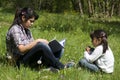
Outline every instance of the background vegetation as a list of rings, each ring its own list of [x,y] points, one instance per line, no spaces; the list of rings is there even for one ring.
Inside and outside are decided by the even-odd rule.
[[[120,48],[120,44],[119,46],[120,39],[119,34],[120,36],[120,28],[119,30],[120,20],[118,7],[120,4],[119,0],[113,1],[115,0],[62,0],[11,0],[3,0],[5,1],[0,0],[0,80],[118,80],[120,79],[119,75],[120,71],[119,67],[120,65],[120,54],[119,56]],[[40,16],[40,18],[36,21],[31,29],[33,33],[33,35],[35,39],[40,38],[45,38],[49,40],[55,38],[58,40],[60,40],[66,37],[65,52],[61,60],[64,64],[70,61],[75,61],[73,62],[78,63],[79,59],[83,57],[83,53],[87,45],[91,45],[92,47],[91,41],[89,37],[89,33],[94,30],[97,29],[102,29],[106,30],[109,36],[108,41],[110,46],[113,51],[115,59],[115,67],[114,72],[113,74],[97,73],[92,73],[84,69],[78,69],[73,67],[73,68],[61,70],[59,73],[53,73],[48,71],[44,71],[44,69],[37,70],[31,70],[30,68],[26,68],[22,66],[20,70],[17,69],[6,62],[5,54],[6,52],[5,39],[6,33],[8,29],[11,24],[14,17],[15,9],[18,7],[22,7],[24,6],[28,6],[33,7],[37,11]],[[105,7],[101,8],[97,5],[98,3],[102,5],[107,3],[106,2],[110,3],[109,4],[107,9],[109,13],[109,16],[107,13],[105,5],[103,6]],[[113,13],[115,13],[111,16],[110,17],[111,11],[112,1],[115,4]],[[91,9],[89,9],[88,3],[92,5],[94,4]],[[80,11],[81,7],[80,6],[80,1],[82,4],[82,11]],[[94,12],[90,13],[90,10],[93,11]],[[104,13],[103,15],[103,11],[105,11],[105,15]]]
[[[80,16],[83,16],[85,14],[89,17],[97,17],[102,18],[116,16],[120,16],[120,0],[3,0],[5,1],[1,0],[0,1],[0,7],[15,9],[21,7],[29,6],[35,9],[40,11],[42,10],[53,13],[63,13],[69,11],[71,11],[78,12]]]
[[[87,45],[91,45],[91,42],[89,36],[89,32],[90,32],[95,29],[101,28],[106,30],[108,32],[109,36],[109,44],[112,49],[114,53],[115,59],[115,70],[113,74],[93,73],[90,72],[86,70],[82,69],[73,68],[62,70],[58,73],[52,73],[48,71],[44,71],[41,69],[38,71],[32,70],[29,68],[21,67],[21,70],[17,70],[15,67],[11,66],[6,62],[5,55],[6,51],[5,42],[5,38],[7,30],[12,22],[14,14],[12,13],[8,13],[0,12],[0,56],[0,80],[89,80],[119,80],[120,76],[119,78],[120,69],[119,71],[120,61],[120,54],[119,56],[120,48],[119,43],[120,39],[119,34],[120,36],[119,21],[120,20],[116,21],[113,19],[98,21],[94,21],[91,19],[79,17],[79,16],[80,15],[71,13],[61,14],[56,14],[44,13],[40,13],[40,17],[41,16],[38,21],[36,21],[34,25],[31,29],[35,38],[45,38],[49,40],[53,39],[55,37],[59,40],[66,38],[67,41],[65,47],[65,52],[61,60],[64,63],[66,63],[70,61],[74,61],[76,64],[79,60],[79,59],[83,57],[83,52],[85,48]]]

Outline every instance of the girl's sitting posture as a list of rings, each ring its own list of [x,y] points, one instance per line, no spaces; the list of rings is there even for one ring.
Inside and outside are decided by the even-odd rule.
[[[106,73],[112,73],[114,70],[114,58],[113,53],[108,45],[107,39],[107,35],[104,30],[97,30],[93,31],[90,35],[91,39],[92,39],[92,43],[95,48],[94,51],[91,52],[90,49],[91,51],[90,47],[87,47],[85,52],[84,53],[84,58],[79,61],[79,65],[82,67],[85,67],[91,71],[97,72],[101,70],[102,71]]]
[[[11,62],[15,62],[15,66],[16,64],[19,68],[20,63],[24,63],[22,64],[27,65],[31,67],[37,67],[40,65],[37,63],[41,63],[39,60],[40,59],[42,60],[42,65],[43,64],[46,66],[51,66],[57,69],[64,69],[65,65],[59,61],[60,57],[61,57],[61,53],[63,53],[63,50],[61,50],[55,53],[53,53],[51,49],[48,45],[49,41],[45,39],[40,38],[35,40],[32,35],[32,33],[30,29],[30,28],[33,24],[35,21],[36,20],[37,20],[39,16],[32,8],[28,8],[27,7],[19,9],[16,12],[15,17],[12,24],[8,30],[7,34],[6,35],[6,39],[7,55],[6,53],[8,60],[11,60]],[[42,59],[41,58],[42,56]]]

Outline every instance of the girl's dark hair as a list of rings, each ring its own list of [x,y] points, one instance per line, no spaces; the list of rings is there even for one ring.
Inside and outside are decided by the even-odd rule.
[[[103,30],[97,30],[93,31],[90,35],[91,39],[93,40],[94,37],[98,38],[97,39],[101,38],[102,40],[100,44],[98,45],[102,44],[103,46],[103,53],[105,53],[108,48],[107,35],[105,31]]]
[[[22,16],[26,17],[25,18],[25,22],[26,21],[31,18],[34,17],[36,21],[39,17],[38,14],[31,8],[26,7],[24,8],[20,8],[16,10],[15,16],[12,24],[11,27],[16,24],[20,25],[22,22]]]

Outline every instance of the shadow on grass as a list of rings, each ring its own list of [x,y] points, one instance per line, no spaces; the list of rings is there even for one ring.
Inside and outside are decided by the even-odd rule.
[[[0,64],[3,63],[1,64],[6,64],[7,62],[6,57],[4,56],[0,56]]]
[[[18,64],[18,65],[14,63],[7,60],[5,56],[0,56],[0,65],[4,65],[11,66],[19,70],[23,67],[26,68],[28,68],[34,71],[38,71],[44,69],[48,68],[43,65],[34,64],[30,65],[25,65],[21,63]]]
[[[12,8],[2,8],[0,11],[3,13],[12,13],[10,14],[15,13],[16,10]]]
[[[98,23],[104,24],[108,32],[111,34],[115,33],[116,34],[120,33],[120,28],[119,30],[120,22],[120,21],[112,21],[108,22],[110,21],[106,21],[104,22],[100,22]]]
[[[120,21],[102,21],[98,20],[100,21],[85,21],[83,22],[83,26],[82,30],[85,32],[89,32],[89,33],[94,30],[97,29],[103,29],[109,34],[107,35],[116,34],[120,34],[120,28],[119,30],[120,22]]]

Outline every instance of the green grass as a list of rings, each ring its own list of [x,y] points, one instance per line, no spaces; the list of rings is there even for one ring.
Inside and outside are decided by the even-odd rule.
[[[98,22],[89,20],[86,18],[81,18],[77,15],[73,14],[54,14],[44,13],[40,13],[41,17],[40,18],[34,25],[31,29],[32,32],[35,39],[40,38],[44,38],[48,40],[55,38],[58,40],[60,40],[64,38],[66,38],[65,51],[63,57],[61,58],[61,62],[65,63],[64,64],[70,61],[74,61],[76,64],[79,60],[79,59],[83,57],[83,52],[85,48],[87,45],[91,45],[91,42],[89,36],[89,32],[90,32],[95,29],[101,28],[107,30],[107,31],[109,35],[108,41],[110,46],[113,51],[115,58],[115,67],[114,72],[113,74],[97,73],[92,73],[84,69],[71,68],[69,69],[62,70],[58,73],[54,73],[47,71],[43,71],[40,69],[39,71],[31,70],[30,68],[26,68],[22,66],[20,70],[16,69],[15,67],[11,66],[6,62],[5,57],[6,50],[5,43],[5,39],[6,33],[11,23],[12,23],[13,15],[12,13],[4,13],[0,12],[0,21],[0,80],[118,80],[120,79],[119,75],[120,71],[119,67],[120,65],[120,54],[119,56],[120,48],[120,44],[119,46],[120,39],[119,34],[120,36],[119,24],[120,22],[110,21],[112,22]],[[63,32],[61,29],[59,26],[62,26]],[[60,30],[55,30],[57,29],[56,27],[60,28]],[[72,28],[67,30],[66,29],[70,27]],[[42,29],[44,28],[41,29],[42,26],[46,28]],[[47,22],[44,21],[48,18]],[[50,28],[53,26],[55,28]],[[43,21],[44,23],[44,24],[42,23]],[[67,28],[64,27],[68,26],[67,27]],[[62,20],[63,18],[63,22]]]

